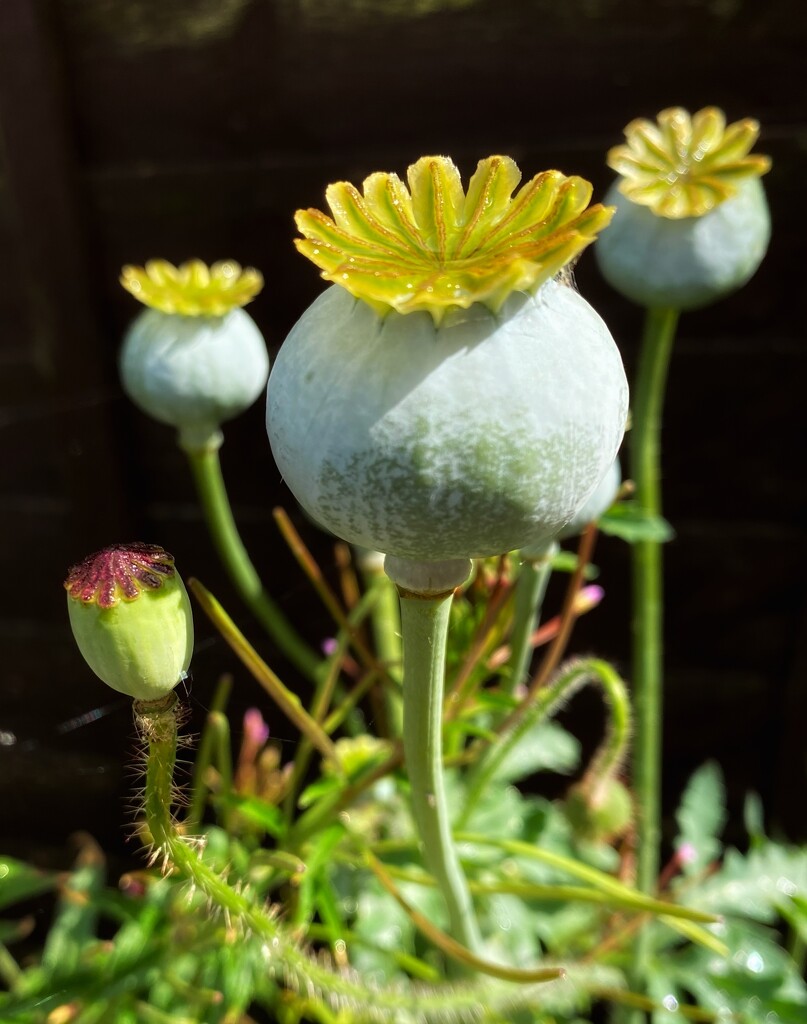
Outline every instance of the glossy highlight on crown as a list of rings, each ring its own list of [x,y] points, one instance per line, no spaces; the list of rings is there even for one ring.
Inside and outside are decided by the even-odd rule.
[[[127,265],[122,268],[120,283],[133,297],[148,307],[170,315],[180,315],[188,317],[220,317],[249,303],[263,288],[263,276],[253,267],[244,268],[234,260],[221,260],[209,266],[200,260],[192,259],[178,266],[161,259],[151,259],[143,267]]]
[[[620,176],[619,190],[634,203],[650,208],[656,215],[672,219],[702,216],[736,194],[739,182],[766,174],[772,163],[768,156],[749,153],[759,136],[760,126],[756,120],[748,118],[727,125],[724,112],[716,107],[706,107],[692,115],[682,107],[673,107],[660,111],[655,122],[642,118],[635,119],[623,129],[627,142],[610,149],[607,162]]]
[[[70,598],[86,604],[96,604],[103,609],[113,608],[121,600],[134,601],[143,590],[155,590],[161,587],[166,579],[174,575],[174,557],[159,546],[140,542],[111,545],[88,556],[70,568],[64,586]]]
[[[610,221],[613,210],[598,204],[588,207],[592,191],[589,181],[554,170],[541,172],[514,192],[522,178],[519,168],[510,157],[495,155],[480,161],[465,189],[458,168],[445,156],[425,156],[408,168],[406,185],[396,174],[381,172],[366,177],[360,190],[348,182],[332,183],[325,192],[332,217],[314,209],[297,211],[295,220],[302,237],[294,242],[299,250],[320,268],[323,278],[332,281],[372,307],[379,315],[427,311],[438,325],[448,309],[481,303],[496,314],[513,291],[533,292],[578,255]]]

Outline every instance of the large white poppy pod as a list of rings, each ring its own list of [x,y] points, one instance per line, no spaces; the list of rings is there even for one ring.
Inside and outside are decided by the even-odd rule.
[[[240,306],[251,300],[263,284],[259,273],[227,260],[209,267],[195,260],[178,267],[155,259],[142,268],[124,267],[122,279],[125,288],[149,307],[129,326],[120,355],[121,381],[128,396],[147,414],[178,429],[181,445],[192,450],[220,443],[220,423],[239,415],[255,401],[265,386],[270,366],[265,341],[255,322]]]
[[[510,199],[521,173],[510,159],[495,156],[480,163],[464,194],[455,165],[443,157],[425,157],[408,169],[409,191],[395,175],[374,174],[364,182],[363,195],[346,183],[330,186],[327,196],[334,220],[314,210],[298,214],[299,246],[335,283],[308,308],[286,339],[269,378],[266,427],[279,469],[298,501],[314,519],[345,540],[408,560],[433,562],[501,553],[556,534],[590,495],[615,457],[626,424],[628,389],[619,353],[603,321],[578,293],[551,277],[606,225],[610,212],[598,206],[585,211],[591,191],[587,182],[552,171],[537,176]]]
[[[603,275],[614,288],[633,301],[648,308],[694,309],[712,302],[743,286],[759,267],[770,239],[770,216],[760,176],[771,167],[768,157],[748,154],[759,134],[759,124],[749,118],[727,126],[723,112],[712,106],[691,116],[680,107],[660,112],[656,123],[640,118],[625,128],[627,143],[609,151],[608,164],[621,175],[605,198],[617,208],[612,225],[594,251]]]

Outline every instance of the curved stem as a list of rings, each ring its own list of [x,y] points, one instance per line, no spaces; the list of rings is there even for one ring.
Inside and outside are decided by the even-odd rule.
[[[233,516],[224,481],[217,447],[208,447],[201,449],[186,449],[198,494],[213,543],[232,582],[241,597],[281,650],[298,670],[314,682],[322,670],[320,660],[291,625],[264,587],[244,545]]]
[[[338,762],[333,743],[317,721],[306,711],[298,695],[289,689],[255,651],[218,601],[197,579],[191,577],[188,581],[188,587],[222,637],[289,720],[306,736],[325,758],[331,758]]]
[[[631,727],[630,703],[624,682],[608,663],[597,659],[588,659],[573,662],[550,683],[541,689],[528,709],[509,730],[502,733],[468,774],[465,804],[455,823],[456,831],[464,828],[481,795],[492,783],[502,763],[521,738],[543,720],[552,716],[580,689],[589,682],[597,682],[603,690],[609,715],[606,735],[592,762],[591,772],[596,770],[601,777],[614,772],[623,761],[630,741]]]
[[[447,904],[452,937],[474,953],[480,951],[481,939],[468,886],[452,839],[444,786],[442,756],[442,721],[446,644],[452,591],[432,597],[415,595],[401,590],[401,600],[404,670],[403,683],[404,695],[403,737],[405,761],[410,782],[413,812],[422,844],[426,865],[434,876]]]
[[[633,676],[636,729],[633,764],[634,787],[638,807],[637,828],[637,885],[642,892],[653,893],[656,889],[660,863],[660,793],[663,687],[663,580],[661,543],[647,540],[636,543],[632,549],[633,611]],[[633,400],[633,427],[631,437],[631,473],[635,486],[636,501],[647,514],[659,516],[662,509],[660,476],[660,431],[667,372],[679,314],[675,309],[651,309],[647,311]],[[642,981],[651,950],[649,929],[643,929],[637,937],[634,978]]]
[[[509,665],[509,679],[507,689],[512,693],[526,681],[533,648],[530,641],[533,632],[538,627],[543,600],[552,570],[552,558],[557,550],[557,544],[551,543],[539,558],[524,558],[519,570],[515,588],[514,618],[510,642],[511,654]]]
[[[500,1008],[539,1003],[533,985],[503,986],[499,983],[425,986],[408,991],[397,986],[385,988],[364,980],[356,971],[334,969],[320,958],[310,955],[296,942],[272,910],[243,890],[237,890],[200,858],[199,850],[179,834],[171,810],[175,797],[173,777],[177,745],[177,702],[173,693],[163,702],[135,702],[135,717],[139,734],[146,747],[146,785],[144,803],[147,824],[152,838],[154,859],[174,867],[207,897],[211,905],[237,921],[243,929],[262,940],[268,969],[282,985],[295,991],[312,994],[334,1008],[354,1007],[357,1020],[378,1022],[394,1020],[426,1022],[477,1017],[480,1003]]]

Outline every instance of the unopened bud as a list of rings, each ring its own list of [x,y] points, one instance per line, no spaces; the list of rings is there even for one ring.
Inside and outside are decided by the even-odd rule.
[[[72,631],[83,657],[96,675],[111,687],[138,700],[155,701],[167,695],[186,674],[193,650],[193,623],[189,598],[170,554],[158,546],[136,542],[108,547],[89,556],[71,568],[64,585],[68,596],[68,610]]]
[[[626,786],[617,779],[612,777],[599,781],[593,793],[588,785],[579,784],[571,788],[564,803],[564,810],[575,834],[580,839],[591,842],[609,842],[623,835],[630,825],[633,818],[633,803],[631,795]]]

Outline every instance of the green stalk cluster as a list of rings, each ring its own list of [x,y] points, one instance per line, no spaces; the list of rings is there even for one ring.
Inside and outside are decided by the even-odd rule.
[[[353,970],[338,969],[304,949],[273,912],[247,891],[236,889],[204,861],[196,844],[181,836],[171,810],[175,802],[174,774],[177,746],[179,705],[173,693],[160,702],[135,702],[135,722],[145,747],[146,781],[143,807],[153,844],[152,857],[167,869],[172,867],[208,898],[212,909],[227,914],[233,925],[262,941],[267,967],[281,984],[297,992],[304,992],[324,1001],[336,1011],[349,1009],[354,1020],[388,1022],[436,1022],[477,1019],[481,1005],[503,1012],[522,1006],[539,1006],[539,986],[488,982],[445,984],[406,988],[375,986]]]

